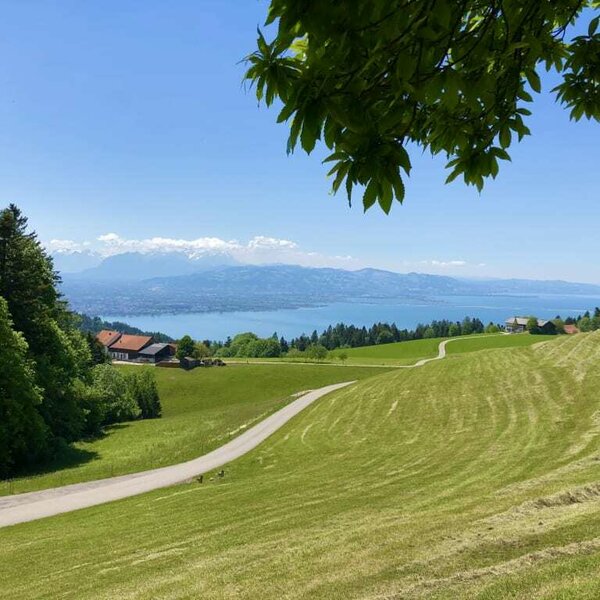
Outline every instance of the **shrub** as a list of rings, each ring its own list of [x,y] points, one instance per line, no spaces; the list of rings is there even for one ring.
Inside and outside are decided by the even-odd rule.
[[[326,358],[328,353],[327,349],[323,346],[318,344],[310,344],[307,348],[304,354],[308,358],[314,360],[322,360]]]
[[[96,409],[104,413],[103,425],[135,419],[140,416],[141,412],[135,400],[130,392],[127,378],[113,366],[105,364],[103,365],[97,365],[93,370],[93,386],[94,390],[92,397],[102,405]]]
[[[136,403],[140,411],[140,415],[142,419],[155,418],[160,417],[162,409],[155,377],[153,372],[147,368],[142,368],[127,375],[128,392]]]

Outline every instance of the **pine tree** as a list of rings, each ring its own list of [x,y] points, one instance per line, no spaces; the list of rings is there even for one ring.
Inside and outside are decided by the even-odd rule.
[[[74,331],[70,314],[56,289],[59,279],[53,268],[52,261],[39,242],[35,233],[27,231],[27,220],[16,206],[12,205],[0,212],[0,295],[5,299],[16,331],[22,333],[28,345],[28,357],[34,362],[37,386],[41,389],[43,400],[39,409],[53,436],[69,442],[78,438],[83,430],[85,418],[78,392],[80,388],[76,383],[79,378],[89,376],[89,351],[84,350],[80,334]]]
[[[37,409],[42,400],[40,391],[35,385],[34,373],[27,359],[27,344],[22,336],[13,330],[6,301],[0,297],[0,374],[0,477],[4,478],[9,476],[20,467],[32,464],[47,452],[48,431]]]

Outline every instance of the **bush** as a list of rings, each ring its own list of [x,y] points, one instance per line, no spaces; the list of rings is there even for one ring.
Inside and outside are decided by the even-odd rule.
[[[225,346],[220,348],[215,352],[215,357],[219,357],[226,358],[232,357],[233,355],[230,347]]]
[[[77,381],[75,387],[75,392],[79,400],[79,403],[84,412],[85,418],[85,427],[83,432],[85,436],[95,436],[100,434],[105,423],[107,407],[101,390],[93,386],[86,386],[82,381]]]
[[[281,354],[281,347],[278,340],[271,338],[264,339],[257,339],[250,342],[245,347],[245,356],[257,358],[266,358],[279,357]]]
[[[162,408],[154,374],[149,368],[142,368],[137,371],[133,372],[127,376],[128,392],[136,403],[140,411],[140,415],[142,419],[157,418],[161,416]]]
[[[192,356],[197,359],[202,359],[206,357],[211,356],[211,352],[209,347],[203,342],[196,342],[194,346],[194,350]]]
[[[303,352],[296,348],[290,348],[286,355],[287,358],[301,358],[305,355],[304,354]]]
[[[247,332],[236,335],[233,339],[230,346],[231,356],[244,357],[251,356],[248,352],[248,346],[254,341],[258,340],[258,336],[251,332]]]
[[[107,364],[94,366],[92,377],[94,390],[90,397],[101,404],[95,409],[104,414],[103,425],[135,419],[140,416],[141,411],[130,391],[127,378],[113,366]]]
[[[310,344],[307,348],[304,354],[308,358],[314,360],[322,360],[326,358],[328,353],[327,349],[323,346],[318,344]]]

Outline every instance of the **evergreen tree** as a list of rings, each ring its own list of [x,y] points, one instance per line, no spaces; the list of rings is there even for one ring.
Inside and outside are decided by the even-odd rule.
[[[86,342],[88,346],[91,356],[91,361],[93,365],[102,364],[110,362],[110,358],[104,347],[92,333],[87,332],[85,336]]]
[[[47,453],[48,431],[37,409],[42,400],[40,391],[35,384],[35,375],[27,359],[27,345],[22,335],[13,331],[6,301],[0,297],[0,367],[0,477],[4,478],[9,476],[20,467],[32,464]]]
[[[61,438],[68,442],[77,439],[83,431],[85,416],[80,401],[78,379],[89,375],[89,354],[82,349],[81,336],[72,328],[72,320],[56,289],[59,279],[53,269],[52,261],[40,244],[35,233],[27,231],[27,220],[16,206],[11,205],[0,212],[0,295],[5,299],[16,330],[22,333],[28,345],[28,356],[35,363],[36,383],[41,391],[43,399],[39,410],[55,438]]]
[[[288,343],[283,336],[282,336],[280,340],[280,345],[282,354],[283,353],[287,353],[289,349],[289,345]]]

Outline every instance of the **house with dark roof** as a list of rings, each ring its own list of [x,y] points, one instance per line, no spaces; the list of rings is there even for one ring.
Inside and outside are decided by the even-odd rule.
[[[530,317],[516,317],[511,317],[505,320],[505,331],[509,333],[522,333],[527,331],[527,325]],[[556,334],[556,325],[551,321],[547,320],[537,319],[537,325],[539,333],[548,334]]]
[[[153,337],[149,336],[125,334],[116,331],[106,330],[102,330],[96,335],[96,339],[103,345],[106,351],[113,360],[150,363],[156,363],[168,359],[176,353],[176,345],[165,343],[156,343]]]

